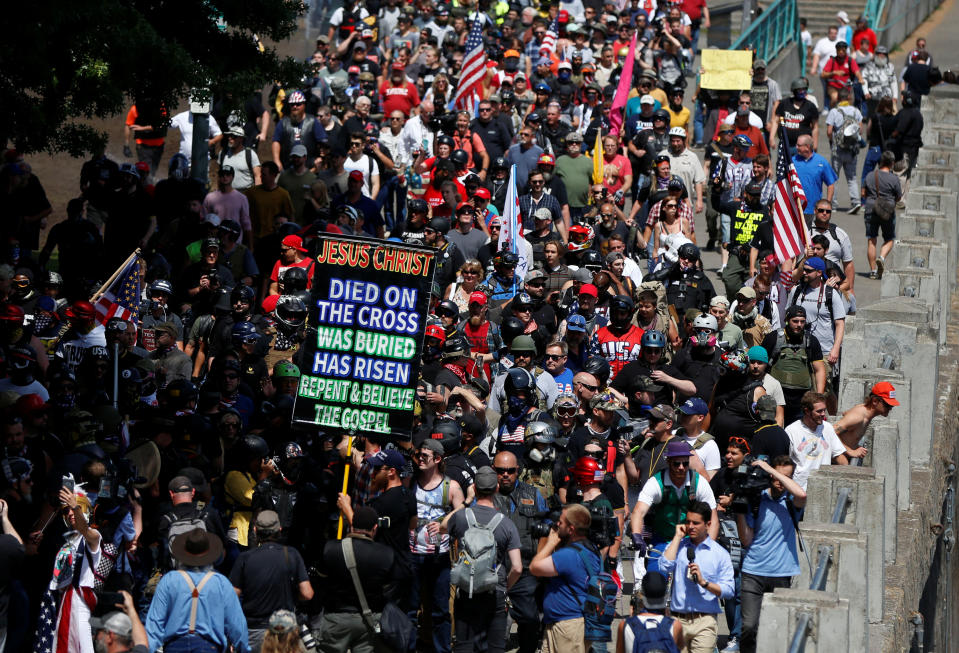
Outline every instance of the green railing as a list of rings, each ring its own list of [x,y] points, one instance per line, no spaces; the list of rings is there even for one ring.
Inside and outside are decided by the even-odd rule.
[[[876,32],[882,31],[886,27],[881,27],[879,24],[885,9],[886,0],[867,0],[863,14],[868,21],[869,26]]]
[[[800,44],[799,50],[801,61],[801,70],[805,70],[805,48],[801,47],[799,20],[799,12],[797,0],[776,0],[763,11],[729,48],[735,50],[753,50],[757,57],[768,62],[775,58],[783,49],[793,43]]]

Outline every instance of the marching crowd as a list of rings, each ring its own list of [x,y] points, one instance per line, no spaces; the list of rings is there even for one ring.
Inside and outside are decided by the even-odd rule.
[[[831,219],[842,199],[834,184],[846,174],[849,214],[864,214],[870,278],[881,278],[921,141],[920,100],[939,79],[922,42],[898,72],[867,23],[844,15],[811,50],[806,77],[772,80],[762,59],[753,61],[751,86],[736,92],[700,88],[695,70],[699,33],[711,20],[704,0],[543,3],[481,2],[471,9],[443,3],[345,0],[330,16],[300,88],[274,88],[269,100],[216,98],[209,122],[210,185],[191,177],[193,116],[143,102],[126,115],[125,163],[98,152],[82,166],[79,196],[57,217],[27,159],[10,149],[0,170],[0,423],[3,451],[0,484],[0,650],[70,653],[377,650],[566,652],[715,650],[721,617],[730,634],[723,651],[755,651],[762,595],[799,574],[797,539],[810,472],[868,456],[860,442],[871,420],[898,405],[892,384],[879,381],[860,405],[836,416],[845,317],[856,310],[853,242]],[[305,341],[317,334],[308,321],[319,235],[374,237],[433,249],[436,268],[418,378],[413,436],[332,433],[291,423]],[[801,185],[809,243],[795,258],[778,260],[774,206],[791,164]],[[456,93],[482,51],[468,111]],[[717,288],[702,265],[704,249],[721,253]],[[170,128],[180,130],[180,146],[159,176]],[[625,103],[615,93],[624,69],[633,74]],[[630,614],[621,614],[616,597],[632,596]]]

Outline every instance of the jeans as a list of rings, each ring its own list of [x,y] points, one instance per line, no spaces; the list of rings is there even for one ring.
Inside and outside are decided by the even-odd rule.
[[[695,104],[693,113],[694,121],[694,143],[699,144],[704,143],[704,124],[707,111],[705,104],[698,98]]]
[[[743,572],[741,584],[742,634],[740,644],[741,650],[745,653],[753,653],[756,649],[756,639],[758,631],[760,612],[763,594],[772,592],[777,588],[788,588],[791,583],[791,577],[771,577],[754,575]]]
[[[730,637],[741,638],[742,628],[741,587],[742,581],[741,572],[736,571],[735,576],[735,593],[733,597],[724,600],[724,609]]]
[[[435,653],[449,653],[451,649],[451,621],[449,605],[450,591],[450,559],[448,553],[436,554],[413,554],[413,572],[410,595],[412,606],[411,618],[416,619],[416,613],[420,605],[422,588],[429,587],[432,594],[430,610],[432,618],[432,640]],[[415,650],[415,639],[411,650]]]
[[[868,148],[866,158],[864,162],[861,178],[861,185],[864,185],[867,174],[876,168],[880,159],[882,148],[879,146],[873,146]]]
[[[858,151],[854,150],[836,149],[832,152],[831,161],[832,167],[838,177],[842,171],[846,177],[851,206],[856,206],[861,203],[859,179],[856,174],[856,167]],[[834,194],[833,204],[834,208],[839,204]]]
[[[222,649],[215,643],[196,634],[187,634],[168,641],[164,644],[164,653],[221,653]]]
[[[386,232],[388,237],[397,224],[405,222],[406,210],[406,184],[402,183],[400,175],[393,175],[381,188],[375,200],[377,204],[383,211]]]

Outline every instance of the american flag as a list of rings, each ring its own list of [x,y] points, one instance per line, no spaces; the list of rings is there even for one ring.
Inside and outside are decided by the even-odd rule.
[[[773,210],[774,241],[775,253],[780,263],[804,253],[808,237],[803,214],[803,207],[807,199],[794,166],[789,156],[788,144],[784,127],[779,140],[777,156],[777,180]]]
[[[479,98],[482,81],[486,73],[486,67],[487,57],[482,32],[483,22],[478,17],[473,23],[466,42],[466,55],[463,60],[459,79],[453,99],[453,104],[456,109],[470,110]]]
[[[547,30],[540,48],[540,57],[548,56],[554,52],[555,50],[559,32],[558,23],[558,17],[553,19]]]
[[[117,317],[131,322],[138,327],[138,314],[141,290],[140,281],[140,257],[134,257],[124,267],[110,286],[95,302],[95,307],[99,323],[106,323],[110,318]]]

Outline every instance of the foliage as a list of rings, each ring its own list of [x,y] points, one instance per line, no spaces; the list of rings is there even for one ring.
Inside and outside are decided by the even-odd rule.
[[[290,83],[303,77],[303,65],[292,59],[280,57],[274,48],[261,48],[256,39],[275,43],[290,37],[305,6],[298,0],[48,0],[41,2],[23,0],[5,8],[7,30],[0,47],[0,137],[25,152],[67,152],[76,157],[104,145],[106,136],[88,125],[91,119],[112,117],[126,110],[130,101],[153,99],[173,108],[195,88],[208,88],[217,98],[228,92],[239,104],[251,92],[274,80]]]

